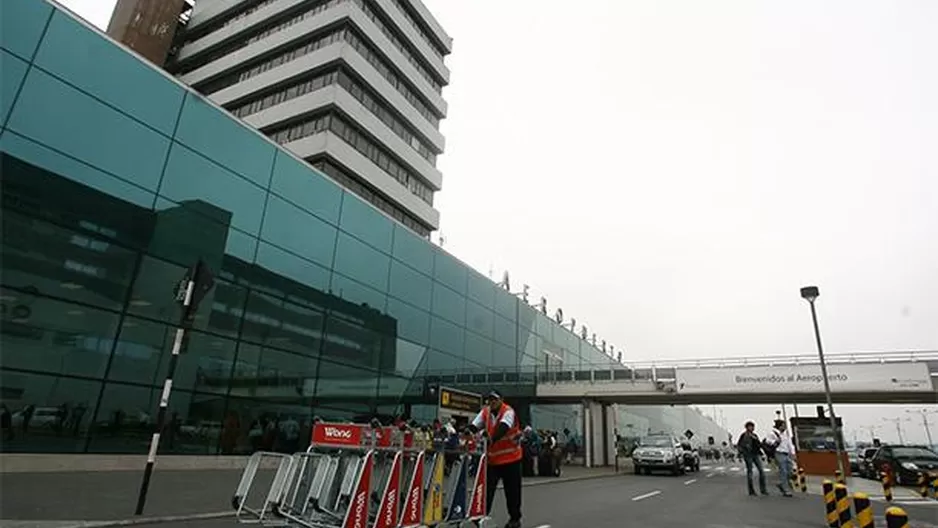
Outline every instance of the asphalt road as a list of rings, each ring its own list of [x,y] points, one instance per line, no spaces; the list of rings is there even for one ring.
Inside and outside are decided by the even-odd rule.
[[[524,527],[529,528],[620,528],[624,526],[655,528],[818,528],[824,527],[824,507],[820,496],[811,494],[797,494],[791,498],[784,498],[773,486],[769,497],[751,497],[747,495],[742,471],[729,466],[677,477],[662,475],[643,476],[625,475],[581,481],[524,488]],[[913,518],[912,527],[933,528],[938,519],[938,502],[933,505],[909,506],[903,505]],[[163,525],[172,528],[219,528],[236,526],[232,519]],[[503,497],[497,496],[493,512],[495,522],[489,526],[501,526],[506,520]],[[882,505],[877,505],[877,514],[882,516]],[[774,485],[773,475],[769,475],[770,486]],[[877,525],[886,526],[881,520]]]

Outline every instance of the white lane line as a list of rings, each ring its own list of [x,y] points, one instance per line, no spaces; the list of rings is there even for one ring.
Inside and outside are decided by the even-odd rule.
[[[544,524],[546,525],[541,525],[535,528],[552,528],[550,527],[552,526]]]
[[[630,500],[634,501],[638,501],[652,497],[658,495],[662,493],[659,489],[655,491],[651,492],[631,498],[633,499]]]
[[[714,476],[716,474],[714,473],[710,473],[706,475],[706,478],[710,478]]]
[[[698,480],[696,479],[691,479],[684,482],[684,485],[689,485],[694,483]]]
[[[736,472],[740,471],[741,468],[737,467],[733,467],[732,466],[731,471]]]

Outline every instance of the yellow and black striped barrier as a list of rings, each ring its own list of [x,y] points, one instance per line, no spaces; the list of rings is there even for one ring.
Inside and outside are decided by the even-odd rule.
[[[835,470],[835,480],[837,484],[839,484],[846,485],[846,484],[843,473],[838,469],[839,470]]]
[[[893,500],[892,485],[889,475],[885,472],[881,472],[880,475],[885,500],[890,502]]]
[[[919,494],[923,498],[928,498],[929,494],[929,482],[924,473],[920,473],[918,477]]]
[[[799,487],[802,492],[807,492],[806,476],[805,471],[803,467],[799,467],[797,472],[798,476],[798,483]],[[938,481],[938,479],[935,480]]]
[[[856,515],[856,523],[858,528],[875,528],[874,513],[873,514],[872,504],[867,494],[858,492],[853,494],[854,503],[854,507]]]
[[[887,528],[910,528],[909,520],[908,516],[904,510],[898,507],[891,507],[886,510],[886,522]]]
[[[937,476],[932,479],[932,495],[934,499],[938,499],[938,476]]]
[[[824,479],[822,483],[823,495],[826,512],[826,520],[828,528],[839,528],[840,526],[839,519],[837,514],[836,499],[835,495],[834,482],[828,479]]]
[[[839,520],[839,524],[840,528],[854,528],[850,502],[847,487],[843,484],[838,483],[834,486],[836,505],[837,516]]]

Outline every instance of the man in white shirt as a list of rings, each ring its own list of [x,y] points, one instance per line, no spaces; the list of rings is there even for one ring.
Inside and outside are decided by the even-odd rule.
[[[772,432],[768,434],[767,441],[774,447],[775,453],[775,458],[779,471],[779,476],[780,482],[776,485],[784,496],[788,497],[792,497],[791,481],[791,477],[794,465],[795,453],[795,449],[790,437],[786,431],[787,427],[783,420],[776,420]]]

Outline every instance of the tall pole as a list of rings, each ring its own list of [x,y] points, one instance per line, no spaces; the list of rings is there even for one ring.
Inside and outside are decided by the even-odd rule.
[[[135,511],[135,515],[142,515],[146,502],[148,490],[159,446],[160,436],[166,425],[167,410],[173,382],[173,378],[178,362],[179,356],[187,342],[187,329],[191,327],[198,304],[204,296],[214,285],[214,280],[206,265],[200,260],[187,274],[180,284],[176,294],[176,299],[182,306],[179,324],[176,329],[166,378],[162,390],[157,418],[156,428],[152,436],[144,473],[139,492]]]
[[[905,412],[912,414],[920,414],[922,418],[923,426],[925,430],[928,442],[929,448],[933,448],[935,445],[931,434],[929,421],[928,420],[928,414],[938,414],[938,411],[930,411],[926,409],[923,409],[919,411],[914,411],[908,410]]]
[[[846,475],[844,468],[842,457],[843,448],[840,434],[837,427],[836,418],[834,411],[830,386],[820,333],[817,318],[814,299],[809,299],[814,330],[815,334],[823,380],[830,424],[835,438],[835,445],[838,468],[841,475]]]
[[[884,418],[885,421],[893,422],[896,426],[896,430],[899,441],[900,444],[904,444],[904,441],[901,428],[901,418],[894,418],[890,419],[888,418]]]

